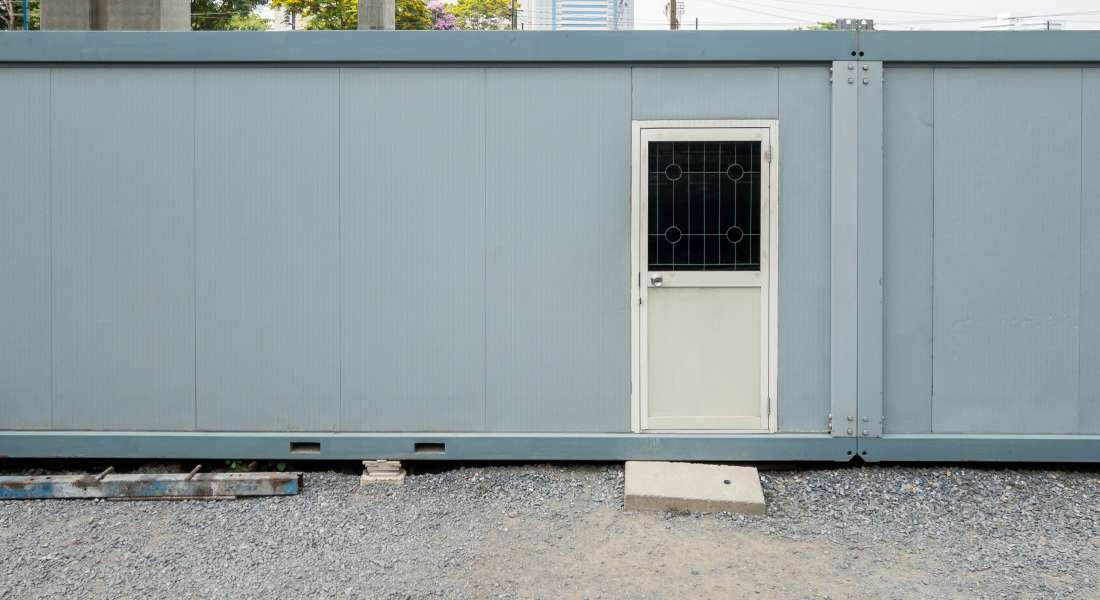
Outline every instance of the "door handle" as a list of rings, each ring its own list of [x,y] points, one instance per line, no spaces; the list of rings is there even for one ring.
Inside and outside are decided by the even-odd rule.
[[[663,277],[660,273],[655,273],[649,275],[650,282],[653,287],[661,287],[663,284]]]

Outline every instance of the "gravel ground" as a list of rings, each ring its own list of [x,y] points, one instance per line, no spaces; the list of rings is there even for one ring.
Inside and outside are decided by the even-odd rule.
[[[290,597],[387,598],[647,598],[686,597],[843,598],[1100,598],[1100,472],[1064,470],[887,467],[883,466],[763,471],[768,516],[624,513],[622,465],[417,466],[404,485],[359,491],[357,471],[343,464],[337,470],[307,471],[305,489],[299,496],[228,501],[142,502],[44,501],[0,502],[0,598],[255,598]]]

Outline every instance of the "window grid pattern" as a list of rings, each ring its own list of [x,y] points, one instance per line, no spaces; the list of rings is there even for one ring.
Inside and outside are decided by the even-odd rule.
[[[761,214],[760,177],[761,143],[745,141],[705,142],[677,142],[649,142],[648,187],[648,261],[650,271],[702,270],[707,271],[760,271]]]

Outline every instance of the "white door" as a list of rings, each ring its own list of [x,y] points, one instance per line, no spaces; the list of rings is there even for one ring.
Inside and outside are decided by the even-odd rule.
[[[773,303],[775,248],[774,148],[776,129],[774,122],[696,122],[636,122],[634,131],[635,317],[636,428],[646,431],[767,431],[773,428],[775,308]]]

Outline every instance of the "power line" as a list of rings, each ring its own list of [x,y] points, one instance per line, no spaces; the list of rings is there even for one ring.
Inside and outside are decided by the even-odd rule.
[[[756,8],[759,13],[759,7],[770,8],[774,8],[770,5],[750,0],[736,0],[736,2],[728,0],[702,0],[705,2],[730,6],[735,9],[742,9],[741,4],[748,4]],[[835,18],[835,15],[806,11],[808,10],[799,10],[795,9],[795,12],[804,15],[810,15],[809,20],[815,22],[822,20],[831,20]],[[783,7],[776,7],[784,10],[791,11]],[[792,18],[789,14],[782,18]],[[797,17],[801,19],[804,17]]]
[[[854,5],[813,2],[802,0],[773,0],[773,1],[782,3],[818,6],[830,8],[840,8],[868,11],[898,13],[937,16],[952,17],[960,17],[983,18],[976,15],[971,15],[922,11],[917,11],[898,9],[892,9]]]
[[[725,6],[746,12],[758,14],[793,21],[797,23],[804,23],[811,24],[817,22],[813,19],[809,19],[797,18],[779,14],[764,11],[756,10],[741,6],[738,6],[728,2],[723,2],[719,0],[701,0],[701,1]]]
[[[879,21],[883,24],[904,25],[968,23],[997,20],[996,16],[981,17],[958,19],[927,20],[915,21]],[[1092,10],[1090,11],[1082,11],[1059,13],[1024,15],[1012,15],[1010,19],[1031,19],[1061,17],[1092,15],[1100,15],[1100,10]]]

